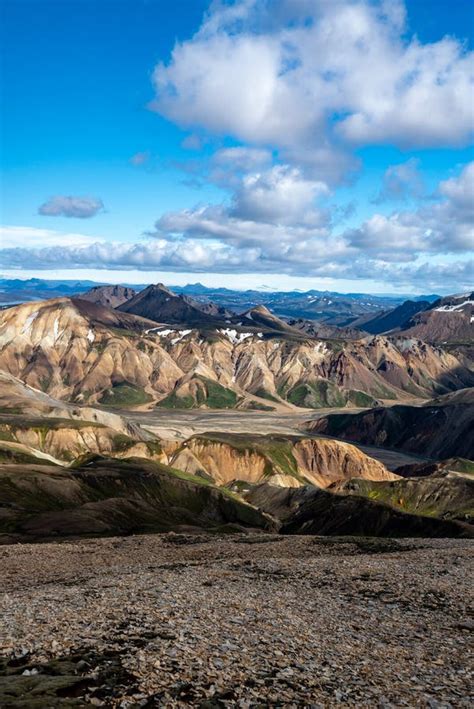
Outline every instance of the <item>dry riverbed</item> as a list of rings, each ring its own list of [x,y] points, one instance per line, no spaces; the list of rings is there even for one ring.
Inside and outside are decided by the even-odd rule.
[[[129,421],[139,424],[159,437],[168,440],[182,441],[194,435],[210,432],[269,435],[305,435],[304,425],[310,421],[326,416],[331,413],[356,413],[362,409],[325,409],[316,410],[273,412],[263,412],[228,410],[159,410],[138,412],[116,411]],[[374,446],[356,445],[360,450],[383,463],[388,469],[393,470],[400,466],[420,462],[428,459],[415,455],[396,450],[392,450]],[[326,438],[328,436],[316,436]]]
[[[469,606],[472,574],[472,544],[465,540],[399,540],[241,535],[218,537],[193,533],[71,541],[63,543],[7,546],[0,549],[0,707],[102,706],[107,707],[382,707],[421,706],[436,709],[471,706],[469,648],[473,627]]]

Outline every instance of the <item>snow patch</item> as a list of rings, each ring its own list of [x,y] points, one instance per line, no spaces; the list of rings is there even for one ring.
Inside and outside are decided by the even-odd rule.
[[[90,343],[93,343],[95,339],[95,336],[92,330],[92,329],[89,328],[87,335],[87,338]]]
[[[328,352],[328,348],[326,343],[321,341],[317,343],[314,347],[314,351],[319,354],[324,354]]]
[[[242,342],[250,337],[256,336],[261,338],[264,334],[260,332],[256,333],[242,332],[237,332],[237,330],[229,328],[219,330],[219,332],[227,337],[233,344],[237,344]]]
[[[171,340],[171,344],[173,345],[180,341],[181,340],[187,335],[191,333],[193,331],[190,329],[186,330],[183,330],[177,331],[177,336],[172,339]]]
[[[148,334],[154,332],[157,336],[162,337],[166,337],[172,334],[176,336],[170,341],[173,345],[180,341],[184,337],[193,331],[190,329],[182,330],[166,329],[162,329],[158,327],[145,330],[145,334]]]
[[[466,306],[467,305],[474,305],[474,300],[473,302],[470,298],[460,303],[452,305],[446,305],[433,309],[437,312],[452,312],[460,309]]]

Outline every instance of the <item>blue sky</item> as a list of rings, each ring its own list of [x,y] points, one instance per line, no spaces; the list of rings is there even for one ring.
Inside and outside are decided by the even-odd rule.
[[[473,114],[473,5],[466,1],[298,0],[221,2],[137,0],[4,0],[2,17],[3,93],[1,219],[4,226],[0,257],[5,275],[83,278],[111,281],[183,283],[196,280],[213,285],[325,288],[379,292],[451,292],[472,286]]]

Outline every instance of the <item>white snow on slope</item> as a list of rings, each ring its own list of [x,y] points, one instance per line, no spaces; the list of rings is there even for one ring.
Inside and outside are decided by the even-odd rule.
[[[470,298],[460,303],[452,305],[446,305],[433,309],[437,312],[452,312],[461,309],[467,305],[474,305],[474,300],[473,302]]]
[[[242,342],[246,339],[253,336],[262,337],[264,333],[258,332],[260,333],[237,332],[237,330],[229,328],[219,330],[219,332],[227,337],[233,344],[237,344]]]

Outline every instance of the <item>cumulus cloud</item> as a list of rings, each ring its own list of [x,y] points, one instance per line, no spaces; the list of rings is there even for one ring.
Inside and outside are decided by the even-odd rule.
[[[16,248],[20,243],[24,249],[33,248],[39,248],[51,246],[64,246],[65,243],[69,246],[83,246],[94,243],[98,238],[81,234],[68,232],[64,233],[52,230],[25,226],[14,226],[6,225],[0,227],[0,242],[2,249]]]
[[[285,1],[275,4],[241,0],[230,6],[214,3],[195,37],[175,45],[169,61],[156,66],[153,76],[156,95],[152,108],[183,126],[198,126],[213,133],[228,135],[248,143],[273,146],[286,151],[309,151],[326,144],[330,152],[339,140],[345,147],[362,144],[391,144],[420,147],[464,144],[472,134],[473,110],[471,95],[474,72],[473,53],[454,38],[445,37],[436,42],[424,43],[406,35],[404,4],[396,0],[372,2],[368,0],[315,0]]]
[[[425,205],[414,211],[397,212],[389,216],[375,214],[358,228],[346,232],[345,237],[351,246],[388,261],[409,261],[414,259],[416,255],[423,252],[440,254],[469,251],[474,248],[474,161],[464,168],[459,176],[440,183],[438,192],[441,199],[431,204]]]
[[[285,252],[285,248],[265,250],[258,246],[243,248],[224,243],[191,239],[155,239],[132,244],[104,242],[81,246],[59,246],[39,248],[12,248],[0,250],[0,255],[5,268],[63,269],[87,267],[97,269],[143,271],[157,270],[202,273],[212,270],[217,273],[243,273],[282,274],[339,279],[371,279],[384,282],[393,287],[393,284],[412,286],[415,282],[418,288],[437,290],[458,290],[471,288],[474,262],[461,260],[443,264],[420,262],[413,264],[396,264],[368,258],[349,251],[343,243],[330,251],[326,243],[299,243],[297,247]]]
[[[84,219],[93,217],[104,210],[104,205],[100,199],[86,197],[66,196],[62,196],[58,195],[50,198],[38,208],[38,214],[45,216],[59,216],[71,218],[79,218]]]
[[[333,279],[362,278],[400,284],[408,284],[444,290],[452,283],[455,290],[470,286],[472,271],[466,258],[473,246],[474,163],[470,163],[457,175],[441,182],[433,199],[415,210],[398,211],[390,215],[374,214],[357,228],[337,233],[329,220],[329,215],[317,206],[317,200],[329,194],[325,183],[309,180],[296,168],[277,166],[244,175],[229,205],[204,205],[163,214],[146,240],[135,243],[102,242],[78,235],[64,235],[25,228],[26,247],[19,248],[15,245],[23,242],[21,234],[10,227],[4,232],[7,236],[0,257],[5,267],[66,268],[88,267],[114,269],[162,270],[192,272],[247,273],[280,273],[295,276],[329,277]]]
[[[460,218],[466,222],[474,220],[474,160],[464,168],[459,178],[454,177],[440,183],[439,188],[439,193],[448,199],[446,203],[449,207],[450,214],[453,219]]]
[[[278,165],[265,172],[253,173],[245,176],[235,194],[230,215],[247,221],[266,222],[293,225],[300,223],[305,223],[314,226],[321,226],[329,220],[322,210],[316,210],[313,206],[316,198],[329,195],[329,189],[324,182],[305,179],[299,170],[285,165]]]
[[[378,204],[387,201],[394,201],[396,200],[405,201],[411,198],[419,198],[423,196],[424,192],[423,180],[419,171],[419,160],[415,158],[411,158],[402,164],[393,165],[388,167],[384,174],[382,187],[378,195],[374,198],[373,203]]]

